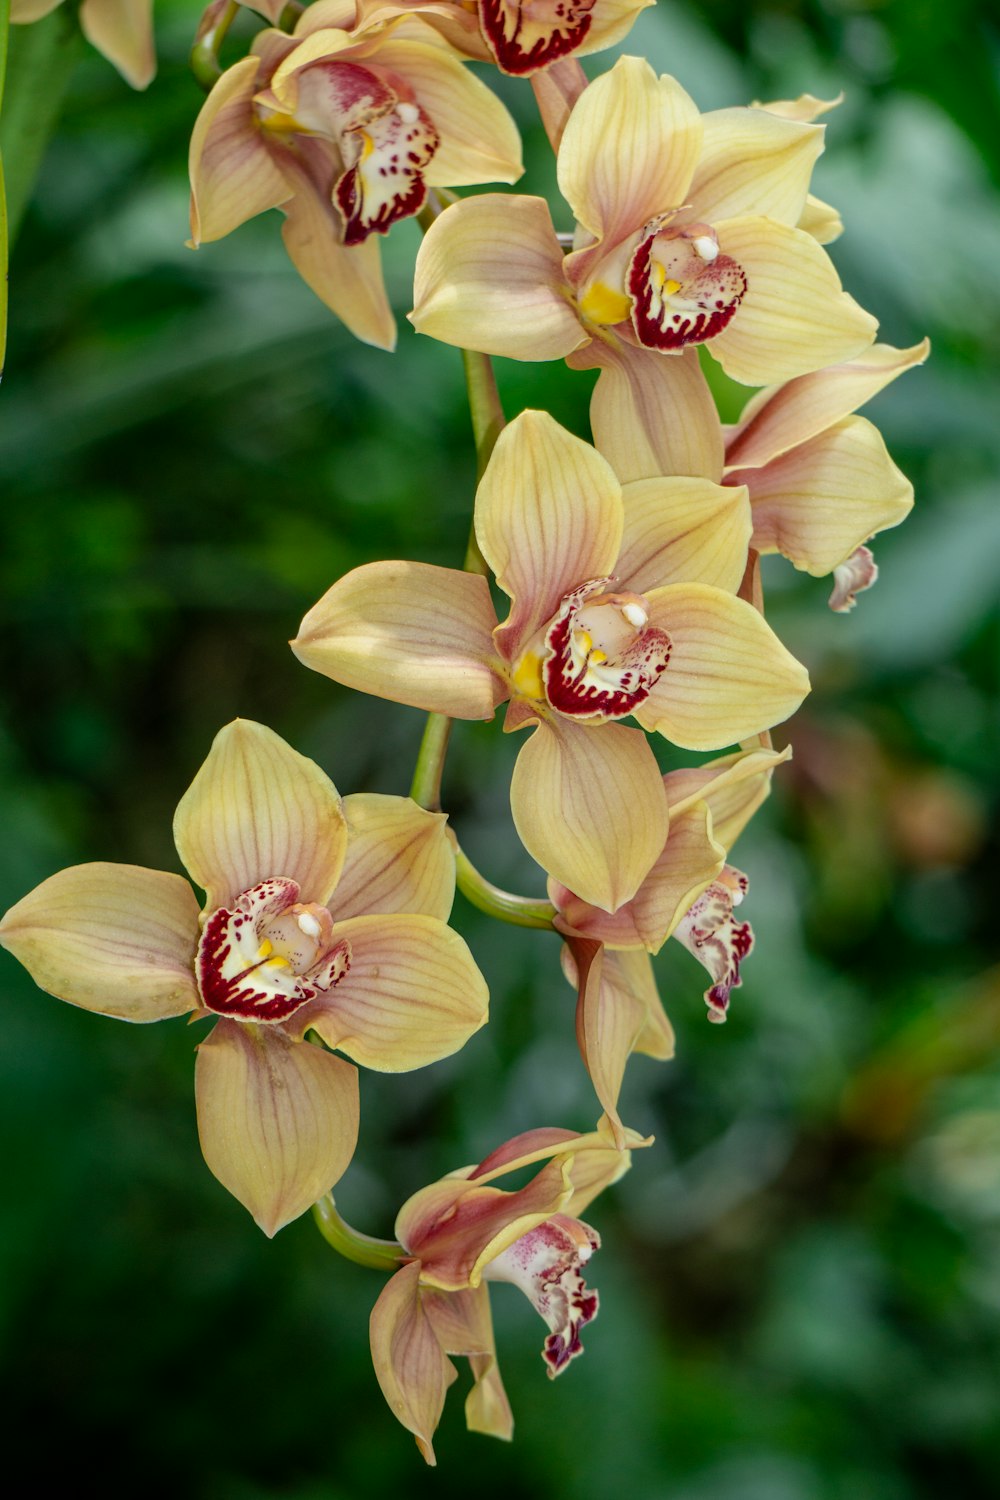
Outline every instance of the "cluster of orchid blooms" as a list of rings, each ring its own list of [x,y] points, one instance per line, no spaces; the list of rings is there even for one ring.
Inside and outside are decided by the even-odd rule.
[[[758,557],[778,551],[812,575],[834,574],[832,608],[844,611],[877,574],[866,541],[907,514],[913,491],[857,407],[928,352],[875,344],[876,322],[843,291],[824,247],[842,228],[836,212],[808,191],[828,105],[814,98],[701,113],[678,81],[627,55],[589,84],[577,58],[622,40],[645,0],[255,0],[266,21],[243,59],[221,72],[217,51],[240,5],[214,0],[202,18],[192,58],[211,90],[194,127],[191,150],[193,244],[216,240],[263,210],[280,209],[287,250],[300,275],[360,340],[391,350],[396,330],[381,276],[379,239],[397,219],[418,214],[425,234],[415,267],[414,326],[464,351],[481,471],[465,571],[406,561],[375,561],[340,578],[307,614],[291,647],[300,662],[346,686],[429,712],[411,797],[339,793],[323,771],[262,725],[239,720],[222,730],[176,812],[176,849],[205,903],[179,875],[99,862],[58,872],[11,908],[0,937],[46,991],[86,1009],[138,1023],[186,1014],[216,1023],[196,1051],[199,1140],[210,1169],[270,1236],[311,1207],[331,1245],[390,1275],[371,1315],[372,1353],[381,1390],[428,1460],[456,1355],[469,1357],[474,1383],[465,1408],[470,1429],[508,1437],[513,1423],[497,1366],[486,1281],[512,1280],[531,1298],[549,1327],[543,1352],[550,1376],[567,1367],[598,1304],[581,1271],[600,1240],[578,1216],[648,1142],[622,1123],[617,1100],[631,1053],[670,1058],[674,1044],[649,957],[674,937],[707,967],[709,1019],[723,1020],[753,934],[735,912],[748,886],[728,855],[790,751],[773,750],[768,731],[802,703],[809,678],[764,620]],[[603,1114],[593,1132],[535,1128],[417,1193],[401,1208],[392,1242],[350,1230],[330,1196],[358,1141],[358,1065],[390,1072],[422,1067],[457,1051],[487,1020],[488,989],[466,944],[448,925],[457,878],[465,895],[497,918],[561,934],[563,973],[577,991],[576,1038]],[[499,892],[470,865],[438,804],[451,720],[489,720],[504,703],[506,732],[526,732],[509,790],[517,834],[549,878],[546,901]],[[589,445],[537,410],[504,424],[488,355],[597,368]],[[564,209],[506,192],[456,198],[453,187],[515,182],[522,171],[516,125],[469,59],[529,77],[556,157]],[[83,0],[82,25],[131,82],[144,85],[154,70],[148,0]],[[722,426],[700,358],[702,347],[736,381],[758,388],[734,427]],[[715,757],[662,776],[648,735]],[[33,20],[51,1],[14,0],[14,19]],[[498,622],[490,581],[510,600]]]

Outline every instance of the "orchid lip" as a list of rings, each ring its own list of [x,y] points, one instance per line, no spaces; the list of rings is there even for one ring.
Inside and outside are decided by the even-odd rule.
[[[632,301],[632,321],[636,336],[647,347],[669,352],[707,341],[723,331],[737,311],[747,289],[746,275],[737,261],[720,251],[717,236],[711,226],[698,223],[669,228],[662,216],[646,225],[629,263],[625,284]]]
[[[576,51],[588,35],[592,22],[591,12],[597,0],[479,0],[480,26],[502,70],[513,75],[525,75],[536,71]]]

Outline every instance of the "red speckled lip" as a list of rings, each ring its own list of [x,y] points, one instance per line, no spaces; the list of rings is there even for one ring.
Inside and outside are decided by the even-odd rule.
[[[504,0],[479,0],[480,26],[495,55],[502,70],[513,75],[523,75],[536,71],[573,52],[581,45],[591,28],[591,11],[596,0],[525,0],[519,4]]]
[[[338,180],[334,192],[336,202],[344,217],[344,244],[360,244],[373,232],[386,233],[392,224],[419,211],[426,197],[426,188],[422,174],[440,145],[440,137],[431,119],[423,109],[413,103],[397,102],[390,110],[366,124],[363,138],[357,142],[358,159]]]
[[[671,647],[669,637],[657,627],[647,627],[637,632],[627,647],[601,665],[599,678],[586,662],[581,668],[575,660],[572,648],[573,629],[581,610],[608,580],[596,580],[581,586],[566,596],[546,635],[546,644],[551,654],[542,666],[543,681],[548,701],[558,712],[573,718],[617,719],[627,716],[643,703],[669,662]]]
[[[732,258],[721,253],[708,263],[699,257],[688,240],[675,232],[658,230],[643,238],[633,254],[625,283],[633,301],[632,320],[637,337],[644,346],[667,352],[709,340],[721,332],[735,315],[748,286],[742,267]],[[679,292],[665,295],[653,272],[653,247],[657,247],[657,261],[665,268],[667,277],[680,283]]]

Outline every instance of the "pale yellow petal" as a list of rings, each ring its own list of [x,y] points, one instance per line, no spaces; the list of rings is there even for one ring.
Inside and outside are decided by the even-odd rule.
[[[456,1379],[456,1369],[445,1355],[422,1304],[419,1262],[413,1262],[394,1275],[385,1285],[374,1306],[370,1321],[370,1339],[374,1370],[385,1399],[396,1418],[415,1437],[419,1451],[429,1465],[436,1464],[432,1440],[440,1420],[448,1387]]]
[[[80,10],[80,24],[86,38],[113,64],[126,80],[136,89],[145,89],[156,74],[156,59],[152,20],[153,0],[83,0]]]
[[[352,918],[334,923],[332,941],[346,940],[350,946],[350,970],[328,995],[297,1012],[294,1024],[314,1028],[327,1044],[344,1052],[361,1065],[384,1072],[410,1071],[455,1053],[488,1019],[488,989],[463,938],[435,917],[394,913]]]
[[[510,614],[495,636],[498,648],[507,658],[556,612],[564,595],[581,583],[613,573],[622,534],[621,487],[607,462],[588,444],[567,432],[545,411],[523,411],[501,434],[476,495],[475,526],[479,546],[501,589],[512,599]]]
[[[811,123],[824,114],[839,106],[845,100],[842,92],[834,98],[825,100],[809,93],[805,93],[792,100],[779,100],[763,103],[755,102],[753,108],[767,111],[786,119]]]
[[[513,1417],[497,1363],[488,1287],[483,1284],[478,1287],[452,1292],[442,1292],[430,1287],[422,1289],[423,1306],[445,1353],[467,1355],[475,1382],[465,1404],[467,1430],[507,1440],[511,1439],[513,1432]]]
[[[733,477],[749,482],[754,529],[752,546],[762,554],[780,552],[801,569],[820,577],[832,571],[875,533],[901,523],[913,505],[913,486],[892,461],[879,431],[864,418],[851,415],[760,469],[735,471]]]
[[[197,1050],[196,1097],[200,1143],[207,1165],[220,1182],[242,1203],[269,1237],[297,1217],[333,1187],[351,1162],[357,1139],[359,1114],[357,1069],[313,1045],[291,1042],[281,1029],[221,1020]]]
[[[63,0],[11,0],[10,7],[10,24],[30,24],[49,14],[60,4]]]
[[[578,973],[578,998],[576,1025],[578,1045],[597,1097],[612,1126],[616,1145],[624,1148],[625,1136],[617,1105],[627,1062],[645,1025],[646,1011],[641,1001],[632,995],[627,985],[615,984],[615,970],[609,963],[607,976],[604,972],[605,951],[600,943],[575,942],[572,947]]]
[[[824,127],[788,120],[758,109],[731,108],[708,112],[702,118],[704,132],[702,153],[687,197],[695,219],[711,224],[743,214],[755,214],[795,225],[804,209],[813,167],[823,149]]]
[[[588,727],[554,719],[540,722],[516,761],[510,791],[513,820],[523,845],[544,870],[592,904],[613,913],[634,894],[662,850],[667,835],[668,819],[665,792],[652,750],[641,732],[616,723]]]
[[[607,963],[612,964],[633,995],[641,998],[646,1008],[646,1023],[635,1043],[634,1050],[655,1060],[666,1061],[672,1059],[675,1053],[675,1033],[663,1007],[650,958],[644,951],[633,950],[607,954]],[[649,1141],[633,1141],[629,1143],[634,1150],[637,1145],[648,1145]]]
[[[740,263],[747,277],[747,291],[732,321],[711,341],[710,348],[729,376],[745,384],[763,384],[792,378],[857,356],[873,342],[878,322],[844,292],[829,257],[812,236],[799,229],[754,215],[717,222],[720,249]]]
[[[349,687],[423,709],[466,719],[489,719],[507,692],[490,664],[495,658],[492,635],[496,620],[487,581],[481,576],[414,562],[388,561],[363,565],[337,581],[303,619],[298,637],[291,643],[295,655],[305,665]]]
[[[658,478],[632,482],[623,486],[625,525],[622,548],[616,569],[617,587],[641,593],[674,582],[703,582],[735,594],[744,575],[752,525],[747,491],[742,486],[718,486],[706,480],[683,478]]]
[[[575,106],[564,131],[558,157],[558,183],[577,220],[608,249],[642,227],[650,217],[687,204],[689,186],[699,158],[702,136],[701,118],[696,105],[676,80],[666,75],[659,79],[644,59],[626,56],[588,86]]]
[[[610,48],[626,36],[643,10],[655,4],[657,0],[596,0],[591,13],[591,27],[575,55],[582,56]]]
[[[689,807],[703,800],[711,811],[713,836],[728,854],[750,819],[769,794],[773,769],[791,758],[791,746],[780,752],[767,749],[738,752],[706,763],[700,767],[682,768],[667,774],[665,783],[672,820]]]
[[[671,585],[647,594],[650,624],[667,631],[673,647],[669,664],[636,714],[639,722],[684,748],[710,751],[734,744],[782,721],[795,711],[809,690],[807,671],[790,655],[756,609],[744,601],[705,585]]]
[[[268,727],[246,720],[236,720],[218,733],[206,760],[177,808],[173,828],[179,854],[195,882],[206,891],[206,911],[228,905],[236,895],[271,877],[288,877],[300,883],[302,901],[326,904],[339,878],[347,843],[347,829],[337,789],[317,764],[298,753]]]
[[[245,57],[222,75],[203,104],[193,127],[189,155],[189,166],[192,189],[191,214],[192,242],[194,246],[221,238],[252,217],[289,200],[295,188],[279,168],[259,129],[252,104],[260,63],[256,57]]]
[[[345,797],[342,805],[348,826],[348,842],[344,866],[331,905],[336,921],[359,915],[400,912],[417,913],[446,920],[451,912],[455,883],[455,857],[444,814],[427,812],[409,798],[363,792]]]
[[[193,957],[198,938],[198,904],[189,883],[176,875],[128,865],[94,863],[65,869],[40,884],[7,912],[0,923],[0,943],[24,965],[40,988],[83,1009],[134,1022],[149,1022],[196,1010],[200,1003],[193,976]]]
[[[388,351],[396,347],[396,327],[384,285],[378,235],[370,235],[362,244],[347,246],[341,243],[342,224],[332,202],[306,181],[298,182],[294,198],[282,205],[286,216],[282,234],[287,253],[306,284],[335,313],[358,340]]]
[[[917,345],[903,350],[877,343],[849,362],[829,367],[755,394],[747,404],[738,423],[727,432],[726,464],[731,468],[759,467],[815,436],[856,410],[906,370],[923,363],[931,349],[927,339]]]
[[[412,322],[417,331],[455,346],[532,361],[560,358],[589,341],[575,311],[548,205],[542,198],[482,194],[452,205],[437,219],[424,238],[416,259]]]
[[[821,245],[826,245],[838,239],[844,228],[842,219],[837,209],[814,195],[808,194],[796,226],[809,234]]]
[[[615,349],[597,340],[569,360],[576,369],[599,365],[601,371],[591,399],[590,416],[595,445],[611,464],[622,482],[666,475],[689,475],[719,481],[723,471],[723,434],[717,411],[694,348],[672,357],[622,344]]]

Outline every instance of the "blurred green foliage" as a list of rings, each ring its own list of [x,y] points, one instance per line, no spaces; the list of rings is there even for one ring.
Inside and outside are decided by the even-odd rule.
[[[1000,1465],[1000,989],[991,880],[997,863],[1000,250],[997,27],[972,0],[712,0],[645,13],[627,46],[678,75],[703,107],[845,89],[815,185],[842,210],[848,231],[833,252],[848,287],[881,318],[888,342],[934,339],[933,361],[882,395],[870,410],[918,491],[914,517],[875,544],[883,578],[849,618],[828,614],[825,584],[767,565],[768,617],[813,673],[814,694],[788,730],[796,756],[739,851],[758,943],[726,1028],[705,1025],[701,974],[683,951],[664,953],[658,972],[679,1036],[674,1064],[632,1063],[622,1114],[658,1141],[592,1215],[606,1242],[594,1270],[604,1303],[584,1360],[554,1386],[543,1379],[535,1314],[505,1287],[493,1297],[502,1362],[518,1424],[512,1448],[464,1434],[459,1390],[450,1397],[432,1474],[383,1404],[367,1359],[367,1313],[378,1278],[332,1256],[306,1219],[267,1243],[200,1162],[191,1097],[193,1035],[180,1023],[135,1030],[58,1005],[5,960],[0,1072],[4,1180],[0,1267],[6,1417],[31,1484],[244,1500],[510,1493],[581,1499],[622,1492],[648,1500],[897,1500],[995,1496]],[[185,150],[200,96],[184,65],[195,13],[178,0],[158,6],[161,73],[148,95],[136,96],[89,50],[74,74],[11,264],[12,326],[0,430],[3,494],[2,905],[63,864],[100,857],[176,869],[170,815],[220,725],[237,714],[263,719],[328,768],[342,790],[406,791],[422,716],[348,693],[297,666],[284,646],[306,608],[344,570],[380,555],[460,562],[475,468],[457,354],[416,338],[404,321],[395,357],[353,344],[286,264],[273,214],[194,254],[186,249]],[[398,1203],[418,1186],[533,1124],[589,1125],[598,1112],[573,1044],[572,1003],[551,939],[492,926],[459,901],[455,913],[493,988],[493,1023],[456,1058],[407,1078],[364,1077],[361,1149],[338,1197],[362,1229],[388,1233]],[[541,878],[512,835],[505,792],[514,750],[497,726],[457,726],[444,799],[470,855],[498,882],[538,892]],[[588,377],[498,362],[507,411],[540,404],[585,433]],[[526,87],[501,83],[525,130],[530,192],[554,180]],[[401,225],[386,246],[395,303],[405,313],[417,229]],[[14,36],[12,79],[27,33]]]

